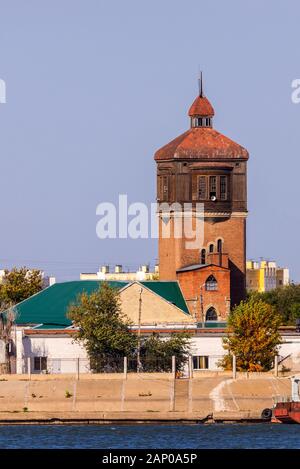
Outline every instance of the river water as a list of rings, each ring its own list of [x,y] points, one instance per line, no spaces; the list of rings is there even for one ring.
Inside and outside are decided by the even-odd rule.
[[[199,425],[103,425],[99,426],[91,425],[76,425],[72,426],[58,425],[17,425],[0,426],[0,449],[15,448],[49,448],[108,449],[127,448],[162,449],[166,448],[177,449],[226,448],[277,448],[300,449],[300,425],[266,424],[225,424]]]

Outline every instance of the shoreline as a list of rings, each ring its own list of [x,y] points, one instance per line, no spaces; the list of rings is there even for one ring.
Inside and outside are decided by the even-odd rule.
[[[237,413],[226,412],[211,414],[205,416],[194,413],[187,415],[186,413],[174,412],[178,415],[171,415],[163,414],[156,416],[145,415],[146,413],[119,412],[95,413],[80,415],[75,412],[52,413],[38,412],[26,412],[21,416],[16,412],[0,412],[0,426],[11,425],[108,425],[133,425],[137,424],[150,425],[156,424],[157,425],[203,425],[249,423],[260,423],[264,424],[269,423],[278,423],[262,419],[257,413],[251,412],[235,412]]]
[[[71,425],[77,424],[90,425],[121,424],[177,424],[186,424],[242,423],[244,422],[261,423],[267,421],[262,418],[262,411],[267,408],[272,408],[277,397],[288,394],[291,385],[286,378],[277,378],[267,375],[233,379],[227,376],[204,376],[181,380],[171,380],[168,375],[146,375],[134,376],[127,380],[117,376],[102,376],[95,379],[77,380],[72,377],[49,378],[45,376],[30,380],[12,378],[0,381],[0,425],[34,424]]]

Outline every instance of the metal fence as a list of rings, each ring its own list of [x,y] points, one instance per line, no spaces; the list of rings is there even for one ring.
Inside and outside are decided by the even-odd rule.
[[[55,358],[43,356],[39,356],[31,357],[33,356],[24,358],[24,364],[23,368],[25,373],[34,374],[60,374],[69,373],[73,374],[78,373],[90,373],[91,371],[90,360],[85,358]]]
[[[78,374],[95,373],[99,374],[104,373],[134,373],[138,372],[143,373],[178,373],[178,376],[189,377],[195,372],[219,372],[223,371],[221,364],[222,355],[213,355],[205,356],[199,355],[195,356],[189,355],[184,363],[174,357],[141,356],[139,360],[137,357],[124,357],[124,356],[88,358],[57,358],[46,356],[36,356],[24,357],[22,361],[22,373],[37,374]],[[234,356],[233,361],[233,377],[236,378],[236,361]],[[274,375],[278,377],[278,361],[275,359]],[[242,373],[248,376],[248,372]]]
[[[64,374],[70,373],[74,374],[97,373],[126,373],[145,372],[149,373],[154,372],[173,372],[182,368],[173,358],[149,357],[143,357],[139,360],[135,357],[125,357],[121,356],[111,357],[100,357],[95,359],[81,358],[54,358],[43,356],[37,356],[35,357],[25,357],[24,361],[23,372],[31,374]]]

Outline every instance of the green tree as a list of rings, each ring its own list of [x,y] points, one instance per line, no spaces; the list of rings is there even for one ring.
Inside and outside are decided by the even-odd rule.
[[[143,371],[171,371],[172,365],[172,356],[175,356],[176,360],[176,370],[181,370],[183,366],[187,361],[190,347],[190,341],[189,343],[190,334],[186,332],[180,332],[176,333],[173,333],[170,338],[160,338],[159,334],[154,334],[147,338],[144,338],[141,349],[141,356],[143,368]]]
[[[0,295],[1,301],[7,304],[14,305],[28,298],[41,290],[43,286],[43,281],[41,271],[36,269],[31,270],[25,267],[19,268],[13,268],[11,271],[5,270],[5,275],[3,279],[3,282],[0,286]]]
[[[80,342],[86,347],[91,363],[92,370],[98,371],[103,370],[103,367],[114,368],[120,368],[124,365],[119,359],[124,356],[131,356],[135,352],[137,340],[136,336],[129,329],[130,323],[127,317],[122,313],[121,308],[118,290],[110,287],[105,281],[98,290],[89,295],[86,293],[81,294],[78,299],[76,304],[70,306],[68,316],[79,329],[75,336],[75,340]]]
[[[255,298],[251,298],[247,301],[241,302],[232,312],[228,321],[228,337],[223,339],[223,345],[228,354],[220,363],[224,368],[230,368],[232,354],[236,355],[237,365],[237,369],[241,371],[267,371],[272,368],[275,355],[278,353],[278,346],[281,341],[279,332],[279,328],[281,321],[281,317],[272,306],[262,301]]]
[[[129,369],[137,370],[137,334],[130,329],[131,323],[126,315],[122,313],[118,289],[111,288],[105,281],[98,290],[91,294],[84,293],[79,296],[76,303],[69,307],[68,316],[78,328],[74,339],[83,344],[87,351],[90,359],[91,367],[94,371],[121,371],[123,367],[123,357],[127,356],[129,360]],[[176,356],[176,366],[179,370],[188,358],[188,333],[177,333],[168,338],[161,339],[157,334],[142,338],[141,347],[142,371],[170,371],[172,366],[172,355]]]
[[[252,292],[248,294],[249,298],[253,298],[260,299],[269,304],[273,306],[280,315],[282,324],[287,325],[295,325],[295,320],[300,317],[300,284],[291,284],[266,292],[259,293],[257,292]]]

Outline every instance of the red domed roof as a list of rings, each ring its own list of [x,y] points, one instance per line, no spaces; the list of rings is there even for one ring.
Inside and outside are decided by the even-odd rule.
[[[214,116],[214,110],[211,104],[207,98],[202,95],[199,95],[194,101],[189,110],[188,115],[191,117],[195,116],[206,117],[210,117]]]
[[[164,146],[156,152],[154,157],[155,161],[184,159],[209,160],[228,160],[232,159],[247,160],[249,156],[247,150],[227,137],[213,129],[208,127],[193,127]]]

